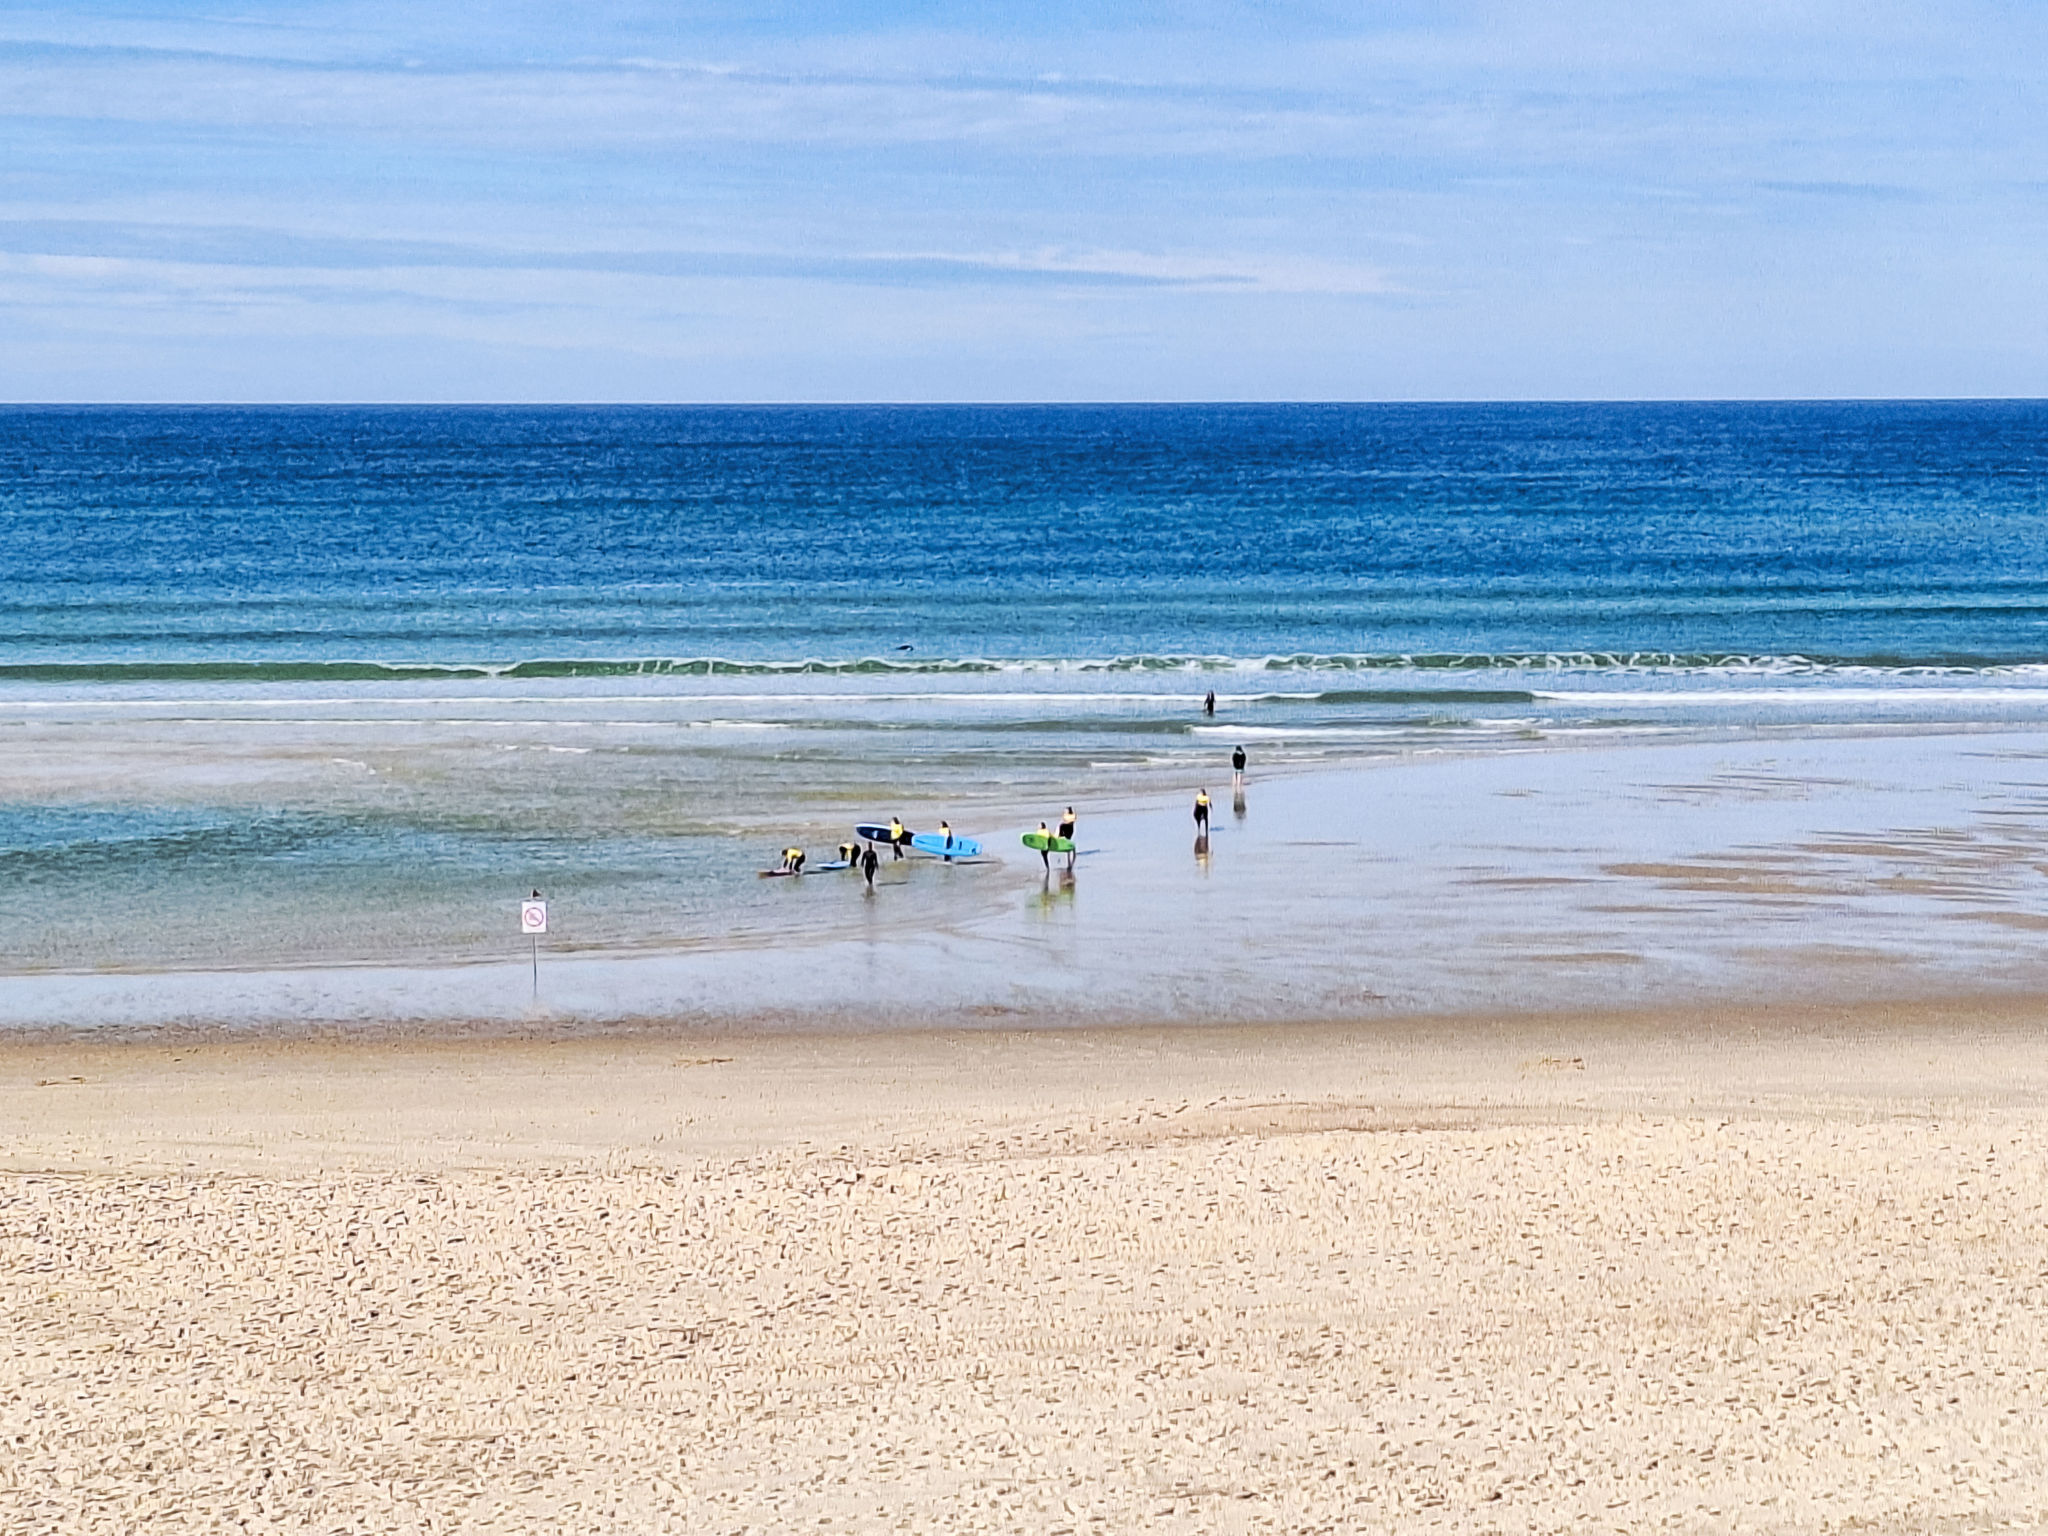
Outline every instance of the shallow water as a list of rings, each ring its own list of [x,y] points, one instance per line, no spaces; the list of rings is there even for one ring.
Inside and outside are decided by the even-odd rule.
[[[593,1020],[658,1014],[798,1027],[917,1022],[1368,1018],[1424,1011],[1561,1008],[1749,998],[1787,1001],[2031,989],[2048,985],[2048,731],[1623,746],[1383,763],[1249,783],[1239,805],[1222,789],[1205,849],[1182,798],[1143,800],[1084,818],[1074,871],[1044,866],[1003,827],[987,859],[950,867],[928,858],[885,863],[874,891],[844,872],[766,883],[775,920],[698,945],[586,946],[587,913],[573,894],[558,899],[535,985],[525,944],[501,929],[494,963],[15,978],[0,994],[0,1019],[11,1023],[290,1018]]]
[[[519,951],[513,904],[536,886],[554,902],[557,969],[585,956],[553,1006],[588,1013],[810,1006],[781,955],[840,974],[904,975],[918,944],[938,955],[908,1001],[1000,1008],[1012,970],[1048,974],[1039,991],[1135,1015],[1265,1006],[1450,1007],[1501,996],[1559,1003],[1733,984],[1757,971],[1714,927],[1829,929],[1798,849],[1831,828],[1778,829],[1771,796],[1726,799],[1726,824],[1655,798],[1651,763],[1806,751],[1871,792],[1801,791],[1874,848],[1921,825],[2031,815],[1972,787],[1906,815],[1906,765],[1935,763],[1975,786],[1975,738],[2023,742],[2048,724],[2048,406],[1989,405],[743,411],[0,411],[0,925],[1,1013],[23,1018],[128,984],[51,977],[189,972],[135,996],[202,1012],[500,1011],[524,1004],[474,980]],[[891,870],[877,895],[754,877],[791,841],[821,860],[858,820],[891,816],[988,835],[1003,863],[936,874]],[[1954,873],[1906,874],[1852,904],[1863,924],[1880,911],[1889,973],[1997,980],[2023,958],[2024,881],[1956,952],[1997,969],[1957,971],[1950,905],[1921,889]],[[1103,844],[1067,892],[1036,892],[1014,834],[1074,803]],[[1550,796],[1566,854],[1496,856],[1498,805]],[[1226,806],[1205,873],[1176,842],[1187,796],[1204,783]],[[1685,861],[1754,842],[1798,869],[1706,876]],[[1258,788],[1242,825],[1227,816],[1227,754],[1249,750]],[[1345,934],[1362,934],[1379,970],[1352,968]],[[1647,892],[1579,909],[1611,883]],[[1359,822],[1349,795],[1399,810]]]

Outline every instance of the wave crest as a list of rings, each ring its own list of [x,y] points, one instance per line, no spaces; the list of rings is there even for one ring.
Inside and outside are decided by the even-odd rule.
[[[1310,674],[1390,672],[1719,674],[1755,676],[1845,675],[1940,675],[2015,676],[2048,674],[2048,656],[1996,657],[1961,654],[1766,655],[1752,652],[1580,651],[1381,653],[1295,653],[1248,657],[1195,654],[1134,654],[1103,658],[869,657],[846,659],[741,660],[721,657],[619,659],[605,658],[543,658],[509,662],[428,662],[345,660],[141,660],[0,663],[0,682],[48,683],[389,682],[508,679],[519,680],[650,677],[923,676],[1014,674]]]

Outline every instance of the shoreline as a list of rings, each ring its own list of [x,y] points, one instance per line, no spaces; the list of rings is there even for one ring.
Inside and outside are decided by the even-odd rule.
[[[1427,1042],[1507,1041],[1554,1030],[1687,1041],[1704,1027],[1706,1040],[1879,1037],[1895,1024],[1936,1031],[1980,1026],[2023,1031],[2036,1016],[2048,1031],[2048,989],[2015,986],[1819,1000],[1810,996],[1722,998],[1630,1006],[1388,1012],[1371,1016],[1258,1018],[1117,1016],[992,1008],[923,1012],[902,1009],[868,1021],[778,1012],[626,1015],[596,1020],[541,1011],[519,1016],[362,1020],[351,1018],[278,1018],[249,1023],[187,1020],[115,1025],[47,1024],[0,1029],[0,1063],[50,1050],[211,1047],[252,1049],[437,1047],[661,1043],[791,1042],[833,1049],[869,1043],[997,1037],[1086,1036],[1133,1039],[1223,1038],[1258,1035],[1355,1038],[1401,1048]]]

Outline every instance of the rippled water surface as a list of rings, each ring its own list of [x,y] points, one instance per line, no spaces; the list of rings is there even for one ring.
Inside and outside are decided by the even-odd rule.
[[[1260,775],[1658,743],[2031,731],[2048,721],[2048,405],[2021,403],[1684,406],[452,410],[6,409],[0,429],[0,966],[13,971],[444,963],[502,956],[511,898],[546,887],[566,949],[680,952],[868,931],[873,910],[755,872],[793,840],[822,853],[870,816],[1004,834],[1080,802],[1091,816],[1221,785],[1241,744]],[[1013,899],[1014,864],[888,891],[890,931],[980,920]]]

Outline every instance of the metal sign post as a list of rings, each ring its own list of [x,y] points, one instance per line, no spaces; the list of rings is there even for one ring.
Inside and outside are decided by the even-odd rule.
[[[536,999],[538,992],[538,938],[548,932],[548,909],[546,901],[540,898],[540,892],[536,889],[531,897],[520,904],[520,931],[530,937],[532,946],[533,992]]]

